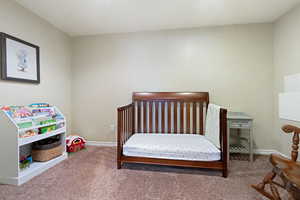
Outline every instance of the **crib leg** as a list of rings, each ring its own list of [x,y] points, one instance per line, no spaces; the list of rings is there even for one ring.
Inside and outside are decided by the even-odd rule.
[[[228,176],[228,168],[227,170],[226,168],[222,170],[222,176],[225,178],[229,177]]]
[[[121,161],[118,160],[117,163],[117,169],[121,169]]]

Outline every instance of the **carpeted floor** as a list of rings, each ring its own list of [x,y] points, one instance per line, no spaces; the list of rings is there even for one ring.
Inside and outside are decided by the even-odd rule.
[[[264,199],[250,187],[250,184],[258,183],[270,168],[267,157],[258,157],[253,165],[245,161],[231,161],[229,177],[225,179],[221,177],[219,172],[213,171],[171,167],[167,167],[143,165],[125,165],[123,169],[119,170],[116,169],[116,154],[114,148],[94,147],[88,147],[88,149],[71,155],[69,159],[52,168],[46,172],[23,185],[18,187],[5,185],[0,185],[0,200],[118,200],[202,200],[260,200]]]

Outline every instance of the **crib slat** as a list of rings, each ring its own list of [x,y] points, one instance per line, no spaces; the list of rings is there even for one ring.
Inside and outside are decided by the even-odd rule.
[[[203,113],[203,108],[204,106],[202,102],[200,102],[199,105],[199,119],[200,133],[202,135],[204,135],[204,124],[203,126],[204,122],[203,124],[204,118],[203,120],[204,116],[203,118],[204,114]]]
[[[190,134],[190,103],[188,103],[190,102],[186,103],[186,121],[187,127],[186,125],[187,128],[186,133]]]
[[[130,113],[132,123],[131,124],[131,133],[134,133],[134,108],[132,105],[131,110],[131,115]]]
[[[135,116],[136,118],[135,114],[136,106],[135,108],[135,103],[133,103],[132,112],[132,133],[135,133]]]
[[[194,102],[192,103],[193,109],[193,134],[197,134],[197,133],[196,126],[197,128],[196,118],[197,114],[196,116],[197,105],[196,102]]]
[[[128,124],[129,120],[129,111],[130,110],[126,109],[126,130],[127,128],[126,133],[126,139],[128,139],[129,135],[129,122]]]
[[[125,135],[125,139],[127,139],[127,110],[128,109],[124,110],[124,129]]]
[[[180,133],[184,133],[184,102],[180,102]]]
[[[153,131],[152,132],[153,124],[152,120],[153,118],[153,107],[152,106],[153,102],[150,101],[149,104],[149,132],[152,133]]]
[[[137,103],[137,115],[138,125],[137,130],[138,128],[137,132],[142,132],[141,128],[142,130],[141,125],[141,103],[139,100]]]
[[[147,101],[143,101],[143,132],[146,133],[147,133]]]
[[[177,131],[177,113],[178,109],[177,111],[178,106],[177,108],[177,102],[174,102],[174,133],[177,133],[178,129]]]
[[[159,106],[158,102],[155,102],[154,106],[155,104],[155,132],[158,133],[159,133]]]
[[[171,133],[171,115],[172,117],[171,112],[171,104],[172,104],[169,100],[168,105],[168,133]]]
[[[161,102],[161,132],[164,133],[165,131],[165,102]]]
[[[127,126],[128,131],[127,129],[128,133],[127,137],[129,137],[130,129],[130,123],[129,125],[130,117],[130,109],[128,109],[127,112],[127,118],[128,122],[127,120],[128,128]]]
[[[133,119],[131,119],[132,117],[132,108],[129,108],[128,113],[128,118],[129,122]],[[131,125],[133,124],[129,123],[128,123],[129,128],[128,129],[129,133],[132,133],[132,126]]]
[[[122,126],[120,128],[122,133],[123,133],[124,133],[124,127],[123,129],[124,125],[124,113],[122,110],[120,117],[121,118],[121,122],[122,122],[120,126]],[[121,138],[122,136],[121,142],[122,140],[122,144],[123,146],[124,142],[125,139],[123,134],[122,135]]]

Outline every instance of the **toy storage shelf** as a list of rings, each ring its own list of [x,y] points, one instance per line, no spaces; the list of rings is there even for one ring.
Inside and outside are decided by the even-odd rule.
[[[65,144],[64,146],[62,155],[51,160],[46,162],[37,162],[33,161],[28,168],[20,170],[20,154],[21,148],[29,146],[30,147],[32,143],[48,138],[53,136],[60,135],[61,141],[64,145],[66,141],[66,120],[64,116],[57,107],[52,107],[55,111],[58,117],[54,118],[55,122],[46,123],[42,125],[34,125],[34,122],[31,127],[21,128],[19,127],[16,121],[7,111],[0,109],[0,134],[2,138],[2,143],[0,146],[0,158],[1,162],[0,167],[0,184],[5,184],[20,185],[26,182],[45,171],[68,158],[66,151]],[[55,131],[54,129],[51,131],[41,134],[34,135],[29,137],[21,138],[19,134],[29,131],[34,130],[45,127],[51,126],[52,125],[57,125]],[[64,122],[64,126],[60,126],[58,125]],[[31,116],[27,118],[31,121]]]
[[[47,162],[33,162],[28,169],[21,170],[18,179],[19,179],[17,184],[15,185],[20,185],[28,181],[34,177],[42,173],[52,167],[64,160],[67,159],[67,153],[64,153],[64,154]]]
[[[63,128],[53,131],[47,133],[34,136],[25,138],[21,138],[17,139],[19,140],[19,146],[21,146],[31,143],[41,140],[57,135],[62,134],[66,132],[66,129],[64,128]]]
[[[34,126],[27,128],[23,128],[19,129],[19,132],[30,130],[35,129],[41,128],[47,126],[55,125],[66,121],[63,120],[61,120],[56,122],[45,124],[47,125],[42,125]]]

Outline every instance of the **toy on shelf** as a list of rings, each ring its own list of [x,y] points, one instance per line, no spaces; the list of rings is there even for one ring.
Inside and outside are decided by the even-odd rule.
[[[19,166],[21,170],[23,170],[29,167],[30,167],[30,165],[33,161],[32,156],[24,157],[26,156],[22,157],[21,157]]]
[[[23,106],[17,106],[15,107],[11,107],[13,118],[19,118],[19,119],[31,117],[32,116],[32,112],[31,114],[30,110]]]
[[[1,109],[1,110],[6,111],[10,111],[10,107],[8,106],[3,106]]]
[[[38,131],[36,130],[26,130],[28,131],[21,132],[19,136],[21,138],[25,138],[34,136],[38,134]]]
[[[56,130],[56,125],[50,125],[52,126],[48,126],[39,128],[39,134],[42,134]]]
[[[51,123],[55,123],[56,121],[57,120],[52,118],[46,117],[40,117],[36,119],[34,119],[35,126],[36,125],[46,125]]]
[[[50,117],[55,117],[56,113],[55,115],[55,111],[53,107],[46,107],[44,108],[31,108],[31,113],[32,111],[33,116]]]
[[[17,123],[18,127],[22,129],[23,128],[29,128],[33,126],[33,123],[30,121],[27,121],[23,122],[19,122]]]
[[[30,165],[33,161],[31,153],[31,146],[29,145],[24,145],[26,146],[21,146],[19,150],[19,168],[22,170],[27,168],[31,166]]]
[[[67,148],[67,152],[76,152],[81,150],[85,148],[85,146],[86,140],[82,137],[75,135],[69,135],[71,136],[67,136],[66,141]]]
[[[32,104],[28,106],[5,106],[1,107],[2,112],[3,111],[17,124],[18,128],[23,129],[27,129],[34,126],[52,125],[53,123],[60,122],[60,121],[64,122],[64,115],[63,117],[59,111],[58,113],[56,108],[46,103],[38,103],[36,104]]]
[[[34,104],[30,104],[29,107],[36,108],[50,107],[51,106],[47,103],[32,103]]]

